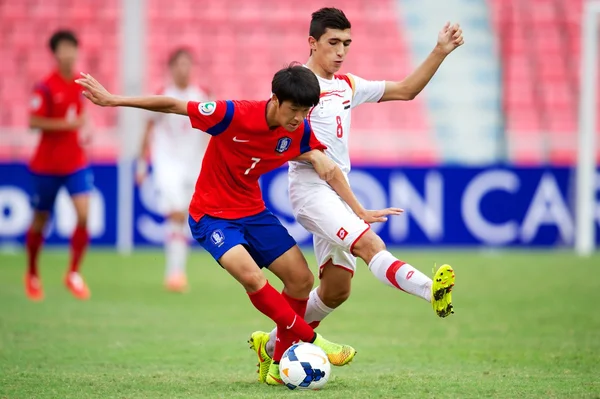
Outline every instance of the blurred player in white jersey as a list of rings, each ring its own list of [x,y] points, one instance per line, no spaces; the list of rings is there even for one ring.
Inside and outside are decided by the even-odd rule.
[[[191,126],[188,118],[180,115],[154,113],[148,121],[142,142],[141,157],[138,163],[136,180],[140,185],[148,175],[148,158],[152,162],[154,183],[159,191],[158,206],[166,218],[165,233],[165,252],[166,264],[165,285],[168,290],[179,292],[187,290],[186,266],[190,233],[187,221],[188,209],[202,161],[208,142],[207,136],[198,134]],[[182,48],[174,51],[168,59],[171,80],[159,94],[183,100],[191,100],[203,102],[208,100],[208,94],[190,82],[193,64],[192,54],[186,49]]]
[[[370,229],[369,223],[386,221],[386,213],[366,210],[358,202],[346,203],[326,185],[321,182],[312,167],[306,163],[289,161],[290,198],[294,214],[299,223],[314,235],[314,248],[319,266],[320,285],[311,291],[304,319],[315,327],[329,314],[349,298],[352,277],[356,269],[356,257],[362,258],[376,278],[387,285],[421,298],[431,303],[438,317],[446,317],[453,312],[451,290],[454,285],[454,270],[448,265],[444,265],[435,272],[433,281],[414,267],[398,259],[389,252],[380,237]],[[306,66],[318,76],[321,90],[320,103],[310,111],[307,118],[317,138],[327,146],[326,154],[335,161],[346,175],[351,171],[348,144],[352,108],[364,103],[414,99],[423,89],[433,76],[447,55],[464,43],[459,24],[447,23],[439,33],[437,43],[427,59],[411,74],[402,81],[368,81],[351,74],[337,74],[345,60],[351,41],[351,24],[341,10],[333,8],[323,8],[312,14],[309,36],[310,56]],[[250,343],[259,355],[259,360],[268,360],[268,354],[261,347],[267,347],[270,353],[275,335],[275,329],[268,340],[262,332],[253,332]]]

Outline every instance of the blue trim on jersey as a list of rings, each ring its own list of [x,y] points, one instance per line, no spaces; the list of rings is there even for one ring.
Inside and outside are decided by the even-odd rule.
[[[300,153],[302,154],[307,152],[311,150],[310,143],[311,132],[311,128],[310,125],[306,119],[304,121],[304,130],[300,146]]]
[[[220,134],[224,132],[230,125],[233,118],[234,112],[234,103],[227,99],[226,104],[227,108],[224,116],[221,122],[206,130],[206,133],[211,134],[209,135],[215,136]]]
[[[49,87],[46,83],[41,82],[37,84],[36,84],[34,89],[40,91],[45,98],[47,115],[52,115],[53,104],[52,99],[51,91]]]

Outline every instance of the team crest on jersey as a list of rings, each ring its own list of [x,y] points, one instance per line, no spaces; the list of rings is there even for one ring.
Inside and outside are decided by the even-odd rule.
[[[218,247],[219,247],[224,243],[225,237],[222,231],[220,230],[216,230],[212,232],[211,237],[211,241]]]
[[[36,93],[31,99],[30,102],[30,106],[31,110],[36,111],[41,107],[42,103],[42,99],[40,95]]]
[[[279,139],[275,150],[279,153],[282,153],[288,150],[291,144],[292,140],[291,138],[287,137],[283,137]]]
[[[205,116],[209,116],[213,114],[215,111],[216,107],[216,103],[214,102],[206,102],[198,104],[198,108],[200,113]]]

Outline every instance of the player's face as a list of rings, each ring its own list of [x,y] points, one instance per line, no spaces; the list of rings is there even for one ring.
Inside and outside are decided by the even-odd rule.
[[[302,107],[292,103],[288,101],[285,101],[279,105],[277,113],[277,123],[288,131],[292,132],[296,130],[306,117],[310,109],[309,107]]]
[[[348,52],[351,42],[351,30],[349,29],[341,30],[328,28],[322,36],[316,41],[311,36],[310,44],[313,51],[312,55],[316,60],[317,62],[327,73],[334,74],[340,70]]]
[[[171,66],[171,72],[173,80],[178,84],[185,85],[189,82],[193,64],[191,58],[187,54],[183,54],[177,57]]]
[[[67,70],[69,69],[73,69],[77,60],[78,52],[77,46],[72,43],[68,41],[62,41],[57,44],[56,50],[54,54],[57,61],[61,69]]]

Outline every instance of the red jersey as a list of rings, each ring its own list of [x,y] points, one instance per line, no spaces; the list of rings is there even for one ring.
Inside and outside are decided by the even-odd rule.
[[[305,120],[294,132],[289,132],[282,127],[270,129],[266,119],[267,101],[217,101],[208,103],[189,102],[187,109],[193,127],[212,135],[206,151],[189,210],[192,218],[197,221],[204,215],[227,219],[236,219],[257,214],[266,209],[259,185],[259,177],[298,156],[313,149],[327,149],[316,138]]]
[[[29,167],[34,172],[44,174],[60,175],[72,173],[86,166],[86,159],[84,151],[79,142],[78,131],[52,131],[48,132],[42,131],[40,140]],[[68,120],[74,120],[80,116],[83,110],[81,87],[74,82],[75,77],[66,81],[58,72],[54,72],[45,79],[36,85],[30,105],[30,115],[52,118],[60,118]]]

